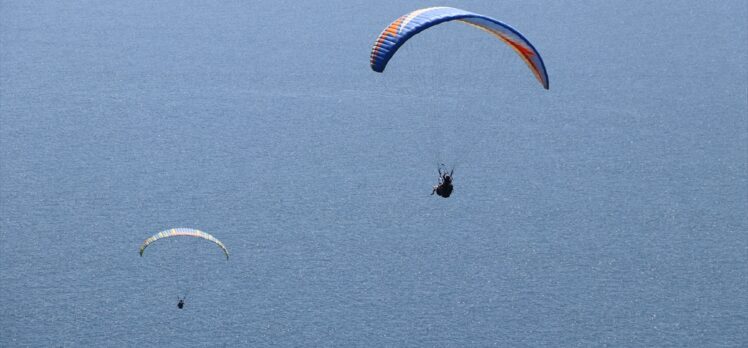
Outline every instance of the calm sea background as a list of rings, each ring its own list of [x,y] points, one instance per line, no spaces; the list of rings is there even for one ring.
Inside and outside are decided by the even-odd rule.
[[[748,6],[745,1],[614,2],[600,1],[324,1],[0,1],[0,347],[253,346],[746,347],[748,343]],[[383,75],[368,69],[369,52],[374,39],[387,24],[408,11],[433,5],[449,5],[492,16],[518,28],[538,48],[548,68],[551,90],[544,91],[515,53],[485,32],[451,22],[418,35],[399,51]],[[164,242],[138,255],[139,244],[150,235],[170,227],[194,227],[213,234],[230,248],[230,262],[208,243]],[[440,160],[457,166],[455,194],[447,200],[429,196]],[[176,309],[176,297],[189,293],[185,310]]]

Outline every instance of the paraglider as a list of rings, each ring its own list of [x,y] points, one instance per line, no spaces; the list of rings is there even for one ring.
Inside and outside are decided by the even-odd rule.
[[[372,70],[380,73],[384,71],[389,61],[403,44],[416,34],[431,27],[445,22],[456,21],[471,25],[492,34],[512,48],[528,66],[538,81],[545,89],[549,89],[548,76],[542,59],[539,53],[535,48],[520,32],[506,24],[490,17],[451,7],[431,7],[417,10],[402,16],[385,28],[375,41],[370,54],[370,65]]]
[[[208,241],[219,247],[228,262],[229,256],[229,252],[222,242],[210,234],[191,228],[174,228],[160,232],[146,239],[141,245],[139,251],[140,256],[143,257],[146,249],[157,241],[164,239],[168,239],[176,237],[188,237],[197,238]],[[167,266],[175,266],[177,269],[168,268],[167,272],[182,273],[183,270],[191,270],[196,264],[191,265],[182,263],[175,263],[173,259],[166,259],[165,262]],[[187,295],[186,294],[182,297],[178,297],[177,307],[180,309],[184,308]],[[189,258],[189,254],[185,254],[181,251],[177,254],[182,254]],[[188,287],[186,291],[190,291]]]
[[[539,53],[526,37],[510,26],[502,22],[487,16],[451,7],[430,7],[416,10],[401,16],[386,27],[377,38],[372,46],[370,57],[370,66],[373,71],[383,73],[388,63],[392,59],[399,48],[415,35],[434,26],[447,22],[454,21],[468,24],[491,34],[506,44],[517,53],[530,69],[532,73],[543,88],[549,89],[549,79],[544,63]],[[435,192],[439,196],[446,198],[452,194],[453,188],[453,171],[443,170],[439,167],[439,182],[432,190],[432,196]]]

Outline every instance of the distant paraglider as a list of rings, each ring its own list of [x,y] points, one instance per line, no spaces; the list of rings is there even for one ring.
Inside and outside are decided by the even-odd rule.
[[[164,239],[176,237],[190,237],[203,239],[213,243],[219,247],[225,256],[228,262],[229,256],[229,252],[222,242],[211,235],[202,231],[190,228],[174,228],[160,232],[146,239],[141,245],[139,251],[141,258],[144,254],[145,249],[155,242]],[[178,297],[177,307],[180,309],[184,308],[187,295],[186,294],[182,297]],[[174,271],[177,273],[182,273],[178,270],[182,268],[191,268],[190,265],[175,264],[178,269],[168,269],[169,272]],[[172,265],[175,263],[171,260],[167,260],[167,265]]]
[[[506,24],[489,17],[455,8],[447,7],[431,7],[417,10],[402,16],[385,28],[375,41],[370,54],[370,67],[376,72],[383,72],[389,61],[403,44],[415,35],[435,25],[450,21],[462,22],[473,26],[492,34],[510,46],[523,59],[537,79],[545,89],[549,89],[548,76],[542,59],[539,53],[529,41],[518,31]]]

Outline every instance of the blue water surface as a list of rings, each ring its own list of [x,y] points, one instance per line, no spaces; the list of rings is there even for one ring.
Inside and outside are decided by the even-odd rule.
[[[748,44],[746,1],[697,2],[511,1],[323,1],[8,1],[0,1],[0,347],[372,346],[627,347],[746,347],[748,343]],[[417,35],[400,50],[382,75],[368,69],[369,50],[376,36],[390,22],[410,10],[433,5],[451,5],[504,20],[525,34],[542,54],[550,76],[550,91],[544,90],[513,51],[490,35],[460,23],[447,23]],[[140,258],[137,247],[150,235],[170,227],[194,227],[213,234],[227,245],[232,255],[227,263],[217,247],[180,240],[153,246]],[[454,195],[447,200],[430,195],[438,162],[456,166]],[[176,298],[188,293],[186,308],[176,309]]]

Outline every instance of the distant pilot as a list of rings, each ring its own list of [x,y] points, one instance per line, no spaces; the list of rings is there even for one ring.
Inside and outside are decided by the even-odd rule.
[[[180,310],[181,309],[183,308],[185,303],[184,304],[184,299],[179,299],[177,306]]]
[[[452,179],[453,170],[448,173],[445,169],[443,172],[441,166],[438,170],[439,174],[439,181],[438,185],[433,186],[431,196],[435,193],[441,197],[448,198],[451,194],[453,190]]]

